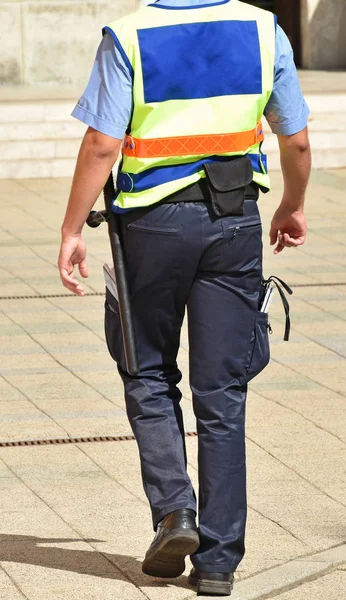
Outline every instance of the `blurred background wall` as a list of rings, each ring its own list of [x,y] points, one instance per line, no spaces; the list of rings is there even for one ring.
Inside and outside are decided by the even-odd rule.
[[[346,69],[346,0],[304,0],[302,15],[302,50],[303,66],[308,68],[329,70],[332,69]]]
[[[133,10],[141,4],[141,0],[96,0],[92,2],[81,0],[0,0],[0,37],[1,43],[0,84],[5,85],[22,84],[26,85],[51,84],[65,84],[81,85],[86,82],[101,34],[101,29],[103,25]],[[346,67],[346,0],[246,0],[250,3],[277,12],[281,24],[287,32],[294,48],[298,66],[310,69],[340,69]]]
[[[278,15],[279,22],[288,35],[294,49],[296,62],[299,67],[316,70],[332,70],[346,68],[346,0],[244,0],[249,3],[272,11]]]
[[[100,39],[102,26],[132,11],[140,4],[140,0],[115,0],[111,1],[99,0],[88,1],[80,0],[36,0],[32,1],[22,0],[0,0],[0,41],[1,47],[0,70],[0,83],[33,85],[40,84],[84,84],[88,78],[93,59]]]

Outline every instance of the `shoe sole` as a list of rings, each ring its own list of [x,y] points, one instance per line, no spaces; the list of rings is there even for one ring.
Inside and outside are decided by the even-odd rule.
[[[191,586],[197,587],[197,595],[218,596],[230,596],[233,589],[233,582],[221,582],[212,580],[204,579],[196,579],[190,576],[188,580]]]
[[[166,536],[161,543],[148,559],[145,559],[142,566],[142,572],[153,577],[168,578],[175,578],[180,576],[185,570],[185,557],[193,554],[198,550],[200,543],[198,533],[194,531],[188,531],[184,529],[176,529]]]

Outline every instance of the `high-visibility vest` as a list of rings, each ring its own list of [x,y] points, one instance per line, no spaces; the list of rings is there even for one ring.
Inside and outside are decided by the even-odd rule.
[[[111,34],[133,78],[133,114],[123,146],[123,159],[118,172],[114,211],[151,205],[205,177],[203,163],[229,160],[230,156],[247,154],[252,162],[255,181],[263,188],[270,188],[266,157],[261,150],[263,135],[261,120],[273,88],[276,32],[276,17],[271,13],[236,0],[222,0],[217,4],[207,4],[200,7],[168,7],[154,3],[103,28]]]

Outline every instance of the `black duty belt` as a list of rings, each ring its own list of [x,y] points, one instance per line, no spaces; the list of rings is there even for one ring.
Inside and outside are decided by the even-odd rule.
[[[244,203],[245,199],[257,200],[259,193],[259,186],[252,181],[253,177],[253,170],[251,161],[248,156],[238,156],[226,161],[218,161],[204,164],[205,178],[200,179],[198,182],[184,189],[165,198],[162,202],[167,203],[190,202],[211,202],[214,213],[218,216],[242,216],[244,213]]]
[[[196,202],[211,202],[211,198],[208,185],[206,179],[202,179],[195,183],[163,199],[160,203]],[[253,182],[245,187],[245,195],[246,199],[257,201],[259,196],[259,187],[257,183]]]

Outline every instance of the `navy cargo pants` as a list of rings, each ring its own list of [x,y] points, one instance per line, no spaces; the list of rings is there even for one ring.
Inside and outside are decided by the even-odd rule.
[[[117,362],[124,383],[127,412],[139,448],[144,488],[151,506],[154,528],[165,515],[179,508],[190,508],[197,512],[195,494],[186,470],[186,455],[183,418],[180,406],[181,394],[178,387],[181,377],[177,362],[181,328],[186,307],[188,314],[190,365],[190,381],[198,434],[199,498],[198,511],[201,546],[191,560],[198,570],[213,572],[233,572],[243,557],[246,517],[245,406],[248,381],[264,368],[269,360],[268,324],[266,315],[257,311],[262,269],[262,230],[257,204],[254,200],[245,200],[245,216],[218,218],[212,211],[210,204],[201,202],[162,204],[150,209],[137,209],[122,216],[123,237],[128,266],[128,274],[141,373],[135,378],[126,373],[118,309],[107,289],[106,308],[106,336],[110,353]]]

